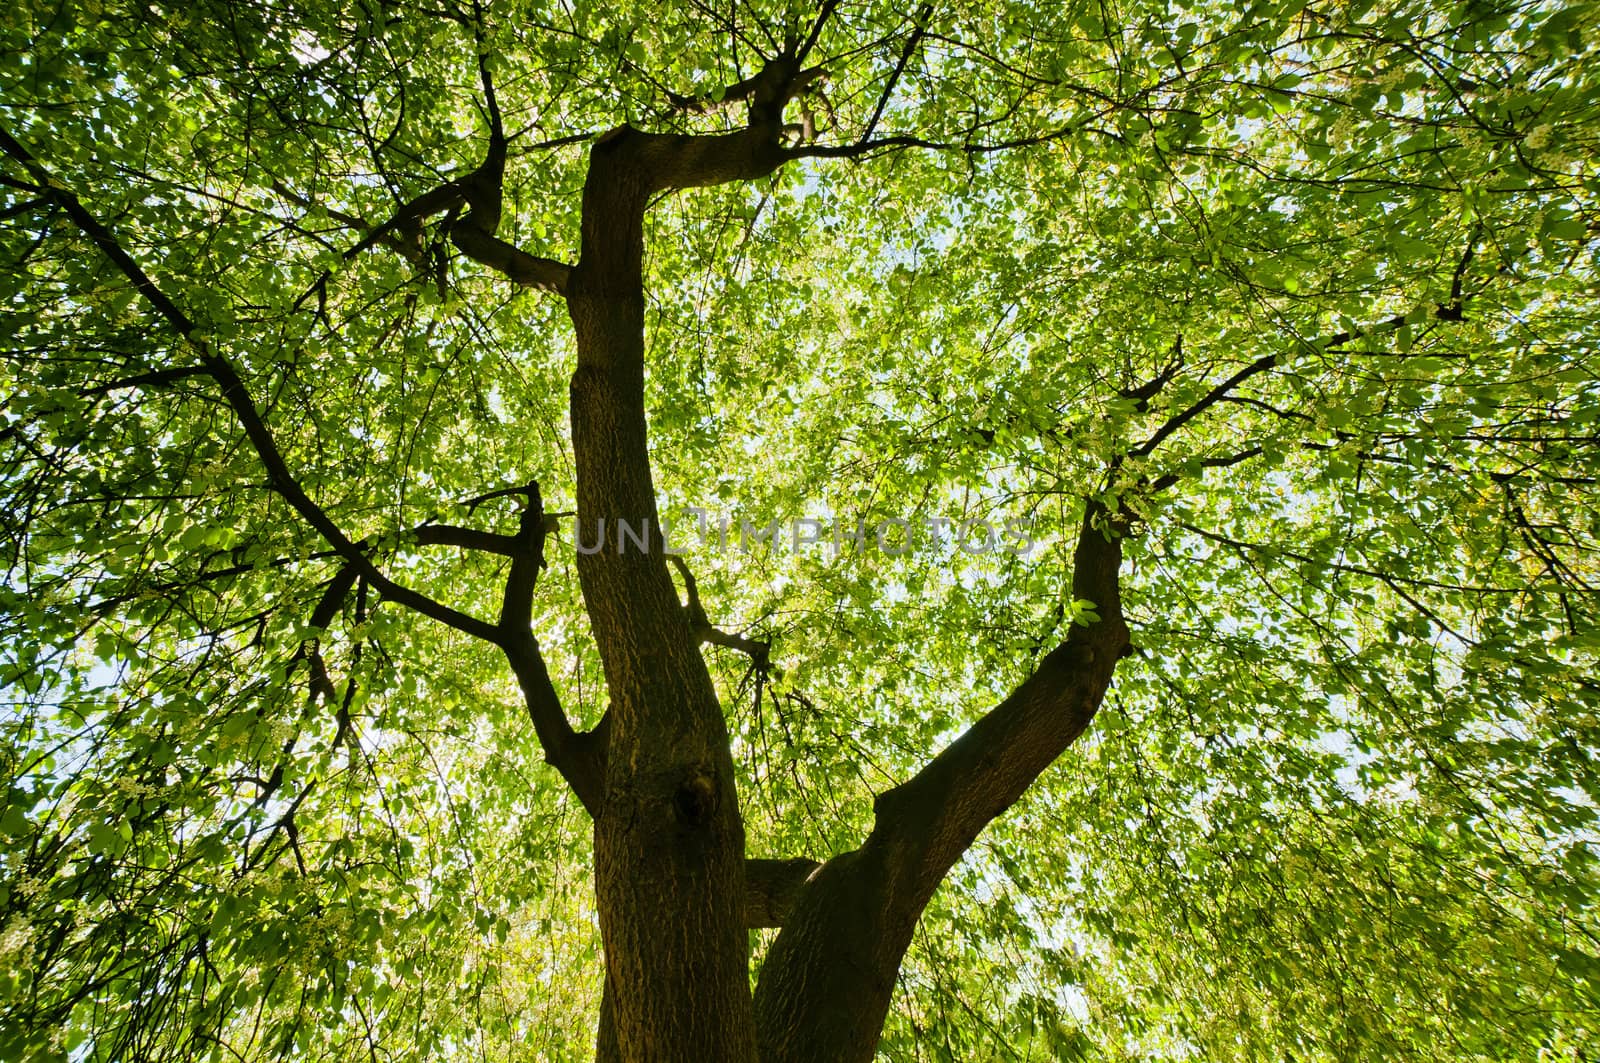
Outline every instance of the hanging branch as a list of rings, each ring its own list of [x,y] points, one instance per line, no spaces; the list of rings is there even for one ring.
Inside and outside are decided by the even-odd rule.
[[[233,364],[215,349],[204,332],[151,278],[100,221],[5,130],[0,128],[0,150],[22,165],[80,230],[117,267],[166,323],[193,348],[205,372],[210,375],[236,416],[268,474],[268,484],[362,576],[389,599],[481,640],[495,642],[495,627],[389,579],[306,492],[292,474],[275,439]]]

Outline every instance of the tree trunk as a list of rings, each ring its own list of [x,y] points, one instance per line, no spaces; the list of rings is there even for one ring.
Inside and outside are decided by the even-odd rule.
[[[594,148],[584,195],[582,253],[566,292],[579,350],[570,392],[580,534],[588,544],[602,526],[608,535],[602,550],[578,556],[580,582],[604,667],[611,704],[604,794],[594,826],[597,899],[610,988],[607,1039],[620,1062],[756,1059],[744,922],[744,840],[724,717],[691,626],[677,598],[655,530],[659,528],[647,452],[643,389],[644,301],[641,271],[646,183],[622,136]],[[648,552],[614,534],[619,519],[651,535]]]

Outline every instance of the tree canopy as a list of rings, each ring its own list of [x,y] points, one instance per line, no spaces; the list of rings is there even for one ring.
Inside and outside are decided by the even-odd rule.
[[[1597,836],[1600,234],[1600,4],[1499,0],[926,2],[479,0],[26,3],[0,22],[0,1056],[31,1060],[1217,1060],[1580,1060],[1600,1038]]]

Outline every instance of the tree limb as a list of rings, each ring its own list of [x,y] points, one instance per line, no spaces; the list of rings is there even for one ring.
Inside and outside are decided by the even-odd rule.
[[[603,799],[605,782],[605,725],[581,734],[573,729],[562,707],[537,641],[530,630],[503,633],[501,645],[522,690],[531,721],[546,758],[568,784],[591,817],[598,816]]]
[[[330,626],[358,577],[354,569],[346,563],[329,582],[310,618],[310,626],[317,629],[320,633],[303,641],[290,662],[291,674],[296,662],[303,659],[307,661],[310,671],[310,691],[313,699],[321,699],[326,704],[330,704],[336,699],[336,692],[321,652],[321,632]]]
[[[548,530],[544,518],[542,499],[538,483],[534,480],[520,490],[526,497],[526,504],[519,518],[519,530],[513,540],[510,569],[506,579],[498,625],[502,632],[508,635],[530,630],[532,598],[539,572],[544,566],[544,540]]]
[[[1231,392],[1241,383],[1280,364],[1280,357],[1274,353],[1262,356],[1216,385],[1196,402],[1168,419],[1151,437],[1129,452],[1134,457],[1147,457],[1166,439],[1194,418],[1219,402],[1231,400]],[[1358,337],[1397,330],[1415,320],[1414,316],[1396,315],[1363,330],[1345,330],[1310,341],[1309,346],[1319,350],[1334,351]],[[1458,322],[1464,320],[1464,310],[1461,304],[1461,279],[1473,256],[1473,247],[1470,242],[1457,267],[1452,284],[1452,298],[1450,303],[1437,305],[1430,316],[1442,322]]]
[[[873,831],[859,849],[837,856],[809,875],[764,962],[755,999],[763,1063],[825,1059],[842,1063],[865,1063],[872,1058],[904,953],[923,908],[948,870],[993,818],[1011,806],[1035,779],[1087,728],[1103,699],[1118,661],[1131,650],[1120,603],[1119,576],[1123,524],[1096,501],[1089,501],[1075,551],[1072,595],[1096,603],[1101,620],[1075,628],[1006,699],[982,717],[912,778],[877,798]]]
[[[767,641],[750,639],[741,635],[721,630],[710,623],[699,596],[695,580],[685,561],[679,555],[667,555],[682,577],[688,602],[687,609],[692,630],[700,642],[717,645],[736,650],[749,656],[757,669],[765,673],[770,667],[771,644]]]
[[[1279,357],[1275,354],[1268,354],[1258,359],[1215,386],[1203,397],[1165,422],[1150,438],[1130,452],[1135,457],[1147,457],[1163,441],[1191,420],[1218,402],[1242,382],[1277,365]]]
[[[571,267],[553,259],[532,255],[495,235],[501,219],[505,162],[509,147],[494,85],[479,41],[478,67],[484,96],[484,110],[491,128],[484,160],[473,171],[419,195],[398,209],[389,221],[369,231],[367,236],[343,255],[347,262],[375,244],[392,248],[419,266],[425,261],[420,227],[427,218],[446,213],[445,227],[452,243],[467,257],[499,273],[520,286],[564,294]],[[284,195],[300,198],[276,185]],[[359,220],[340,215],[347,224]],[[464,207],[466,212],[457,219],[456,215]]]
[[[861,141],[870,141],[895,88],[905,69],[927,31],[927,24],[933,13],[933,3],[922,4],[915,17],[914,27],[878,100],[871,116],[860,138]]]
[[[498,272],[519,286],[564,295],[572,267],[552,259],[533,255],[487,232],[465,225],[464,220],[450,228],[451,240],[459,250],[478,263]]]
[[[270,486],[363,577],[388,599],[479,639],[496,642],[496,627],[389,579],[306,493],[291,473],[274,438],[233,364],[213,348],[209,339],[177,304],[170,299],[75,195],[64,187],[7,131],[0,128],[0,150],[25,167],[90,241],[102,251],[177,334],[189,343],[231,407],[268,474]]]

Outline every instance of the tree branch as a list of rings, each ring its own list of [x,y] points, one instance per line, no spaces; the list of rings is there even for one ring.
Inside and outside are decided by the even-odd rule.
[[[1268,354],[1259,358],[1214,387],[1203,397],[1164,423],[1150,438],[1130,452],[1134,457],[1147,457],[1163,441],[1191,420],[1218,402],[1244,381],[1277,365],[1279,360],[1276,354]]]
[[[539,573],[544,567],[544,540],[550,529],[545,517],[539,484],[535,480],[513,491],[526,497],[516,536],[512,537],[511,562],[502,599],[497,640],[519,682],[531,720],[547,761],[562,775],[592,817],[598,814],[604,789],[603,729],[582,736],[575,732],[562,707],[531,625],[532,601]]]
[[[548,763],[563,777],[591,817],[598,816],[604,796],[605,778],[605,740],[607,729],[604,725],[586,733],[575,732],[562,707],[537,641],[530,630],[504,631],[500,643],[522,690],[531,721]]]
[[[538,483],[534,480],[519,491],[526,496],[526,504],[519,519],[519,530],[513,541],[512,560],[506,582],[498,625],[503,632],[510,634],[528,630],[530,626],[533,593],[540,570],[544,568],[544,538],[548,531],[544,518],[542,499]]]
[[[864,1063],[872,1058],[902,957],[923,909],[944,875],[992,819],[1011,806],[1035,779],[1087,728],[1103,699],[1118,661],[1131,650],[1120,602],[1121,533],[1125,525],[1094,500],[1088,501],[1074,556],[1073,596],[1096,603],[1101,619],[1070,634],[1012,694],[976,722],[913,777],[876,800],[874,829],[859,849],[837,856],[809,875],[765,961],[755,995],[763,1063],[819,1059]]]
[[[783,111],[789,102],[809,89],[824,72],[820,67],[801,69],[793,55],[781,55],[768,61],[757,74],[727,90],[748,103],[749,112],[746,127],[729,133],[690,135],[651,133],[623,125],[598,138],[591,160],[590,179],[605,177],[608,184],[621,177],[628,188],[628,202],[608,206],[608,217],[642,212],[648,198],[661,192],[757,179],[770,173],[795,155],[783,147]],[[592,217],[586,194],[585,218]]]
[[[1240,464],[1264,453],[1264,448],[1259,445],[1253,445],[1231,455],[1201,459],[1197,464],[1203,468],[1225,468]],[[1150,493],[1158,493],[1178,483],[1183,477],[1177,473],[1167,473],[1150,482],[1148,488]]]
[[[769,670],[771,643],[761,640],[755,640],[719,629],[710,623],[699,596],[695,580],[685,561],[679,555],[667,555],[682,577],[688,602],[687,609],[692,630],[701,643],[717,645],[736,650],[749,656],[757,669],[763,673]]]
[[[1268,354],[1257,359],[1218,384],[1193,404],[1169,419],[1148,439],[1130,452],[1133,457],[1147,457],[1167,438],[1197,416],[1222,401],[1234,401],[1231,393],[1239,384],[1278,365],[1280,360],[1278,354]],[[1309,347],[1333,352],[1359,336],[1393,331],[1412,323],[1418,316],[1414,314],[1394,316],[1363,330],[1344,330],[1309,342]],[[1440,322],[1459,322],[1465,319],[1461,298],[1462,278],[1474,255],[1473,245],[1470,241],[1453,274],[1451,303],[1436,305],[1431,316]],[[1236,463],[1228,460],[1223,465]]]
[[[827,145],[823,144],[804,145],[785,149],[787,159],[816,158],[863,158],[880,152],[910,148],[944,151],[955,151],[971,155],[981,155],[1052,143],[1094,128],[1083,123],[1076,123],[1045,133],[993,142],[957,141],[938,141],[909,135],[899,134],[872,139],[862,139],[850,144]]]
[[[1148,409],[1149,401],[1160,393],[1183,366],[1183,338],[1181,334],[1173,340],[1171,360],[1154,377],[1142,384],[1119,391],[1119,397],[1134,401],[1136,411],[1143,412]]]
[[[499,273],[520,286],[564,294],[572,267],[553,259],[533,255],[496,236],[502,213],[504,169],[509,147],[494,86],[480,39],[477,43],[479,71],[490,138],[483,163],[469,173],[419,195],[398,209],[388,222],[370,230],[362,240],[343,254],[347,262],[374,245],[388,246],[419,267],[425,262],[421,223],[433,215],[446,214],[445,227],[452,243],[466,256]],[[306,205],[311,202],[276,184],[280,193]],[[360,219],[329,213],[343,222],[366,228]],[[573,142],[587,137],[564,138]],[[464,206],[465,214],[455,217]],[[445,283],[441,266],[441,286]],[[481,36],[481,23],[475,28]]]
[[[518,549],[518,537],[454,525],[429,523],[418,526],[410,533],[421,546],[451,546],[509,557],[516,556]]]
[[[927,31],[927,24],[933,14],[933,3],[924,3],[915,16],[914,27],[878,100],[871,116],[860,138],[864,142],[870,140],[904,70]]]
[[[281,181],[272,181],[270,188],[305,211],[320,209],[329,217],[348,228],[369,234],[368,239],[400,254],[415,263],[419,260],[416,250],[406,245],[384,226],[374,226],[364,219],[326,206],[319,207],[316,201],[295,191]],[[346,259],[354,257],[355,252],[346,252]]]
[[[754,75],[724,87],[718,96],[699,97],[666,92],[669,103],[679,111],[706,114],[722,110],[742,101],[759,102],[762,92],[770,92],[775,68],[788,70],[787,79],[793,82],[792,90],[783,103],[824,75],[822,67],[800,68],[820,37],[822,31],[838,6],[838,0],[825,0],[804,42],[800,42],[797,35],[791,37],[782,51],[764,64],[763,68]]]
[[[329,582],[310,618],[310,625],[320,633],[303,641],[290,662],[291,675],[295,663],[303,659],[307,661],[310,672],[309,685],[312,699],[320,698],[329,705],[337,698],[321,649],[321,632],[330,626],[358,577],[354,569],[346,563]]]
[[[94,397],[129,388],[163,388],[192,377],[209,375],[202,366],[185,366],[145,372],[79,390],[82,397]]]
[[[839,0],[825,0],[819,7],[818,13],[806,38],[795,52],[794,57],[796,63],[803,63],[817,43],[827,23],[835,13],[839,4]]]
[[[270,486],[363,577],[384,596],[419,613],[485,641],[496,642],[496,627],[445,605],[388,578],[306,493],[290,472],[274,438],[231,362],[213,349],[207,336],[156,284],[107,229],[18,142],[5,130],[0,128],[0,150],[23,166],[94,245],[102,251],[177,334],[188,342],[234,412],[267,472]]]
[[[556,260],[533,255],[487,232],[459,223],[451,227],[450,236],[456,247],[473,260],[500,273],[519,286],[564,295],[572,267]]]

